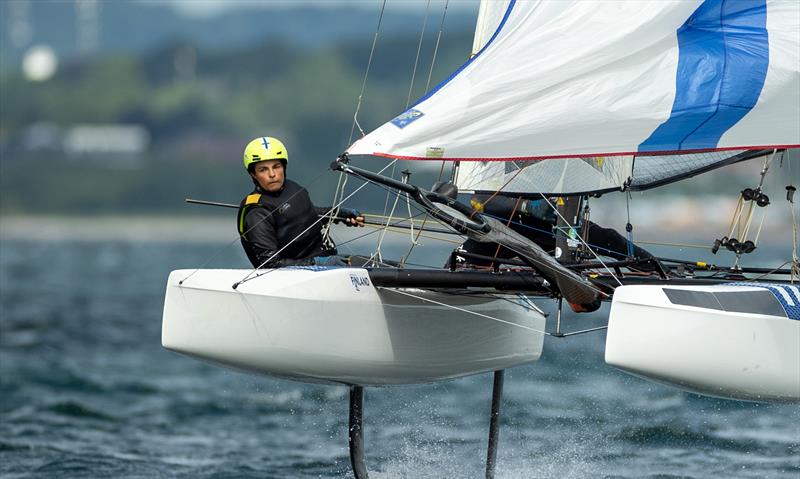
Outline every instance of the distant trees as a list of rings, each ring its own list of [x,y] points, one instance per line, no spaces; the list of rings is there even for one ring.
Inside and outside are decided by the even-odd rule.
[[[193,194],[224,201],[234,201],[249,184],[240,170],[240,148],[251,137],[267,133],[285,137],[292,155],[291,174],[297,178],[316,176],[346,147],[370,46],[347,43],[314,49],[274,41],[233,51],[201,50],[184,42],[173,42],[143,56],[116,55],[62,65],[52,79],[39,83],[26,81],[18,74],[6,73],[0,77],[0,169],[0,213],[60,213],[146,211],[163,212],[183,208],[182,199]],[[151,138],[150,151],[138,162],[110,162],[95,156],[67,158],[50,144],[45,150],[23,140],[32,125],[49,125],[35,130],[49,132],[84,124],[131,124],[145,126]],[[362,127],[370,130],[405,109],[417,38],[412,36],[380,39],[359,117]],[[433,82],[441,80],[467,58],[471,34],[447,37],[440,47]],[[414,97],[422,95],[430,61],[430,51],[419,63]],[[54,175],[44,178],[28,167],[46,159]],[[46,194],[39,199],[29,196],[31,190],[58,191],[58,202]],[[333,185],[327,185],[317,191],[325,199]]]

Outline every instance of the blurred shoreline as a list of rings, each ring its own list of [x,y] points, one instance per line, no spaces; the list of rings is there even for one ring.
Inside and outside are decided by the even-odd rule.
[[[235,216],[228,217],[212,216],[186,217],[145,215],[83,216],[62,216],[17,215],[13,216],[0,216],[0,240],[31,241],[120,241],[143,242],[189,242],[196,243],[232,241],[237,239],[235,228]]]

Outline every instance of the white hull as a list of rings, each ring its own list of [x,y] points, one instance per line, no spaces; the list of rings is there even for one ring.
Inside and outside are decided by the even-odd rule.
[[[387,385],[431,382],[505,368],[537,360],[542,352],[545,318],[537,309],[521,307],[528,302],[516,295],[497,297],[463,296],[425,290],[377,288],[372,285],[366,270],[353,268],[311,269],[288,268],[262,271],[263,275],[233,289],[232,285],[245,277],[249,270],[180,270],[172,272],[168,280],[162,327],[162,343],[165,348],[238,369],[304,381],[338,382],[362,385]],[[430,302],[443,303],[502,320],[495,320]]]
[[[744,400],[789,402],[800,401],[800,321],[783,316],[773,307],[779,303],[771,304],[771,310],[779,314],[758,314],[741,310],[757,310],[767,303],[769,298],[745,295],[760,291],[769,295],[767,290],[746,286],[637,286],[622,286],[615,290],[609,320],[605,357],[607,363],[629,373],[696,393],[718,397]],[[722,299],[714,308],[699,307],[703,302],[718,296]],[[680,302],[699,305],[675,304]]]

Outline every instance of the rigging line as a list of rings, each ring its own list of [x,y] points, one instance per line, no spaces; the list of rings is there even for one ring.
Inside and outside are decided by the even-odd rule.
[[[792,262],[791,260],[787,261],[786,261],[772,270],[757,276],[744,280],[744,282],[752,282],[757,281],[773,274]]]
[[[363,216],[371,218],[381,219],[385,219],[389,217],[385,215],[374,214],[368,213],[364,213]],[[421,212],[417,214],[410,217],[397,218],[395,219],[399,222],[408,221],[418,217],[422,215],[423,213]],[[398,223],[393,224],[397,226]],[[392,226],[394,225],[389,225]]]
[[[793,191],[796,192],[796,190],[790,190],[795,186],[791,184],[786,187],[787,193],[787,203],[788,201],[792,220],[792,256],[791,279],[792,283],[794,283],[796,275],[800,280],[800,259],[797,254],[798,238],[798,228],[797,219],[794,206],[794,196]],[[788,178],[792,179],[791,170],[792,162],[786,157],[786,161],[788,172]],[[786,150],[783,151],[781,159],[782,163],[787,154]]]
[[[373,230],[362,234],[358,236],[337,244],[339,246],[343,246],[366,237],[377,233],[383,229],[387,229],[392,232],[404,233],[405,227],[391,226],[381,226],[365,225],[368,227],[373,229]],[[443,238],[428,234],[422,235],[422,237],[434,240],[455,244],[459,244],[464,241]]]
[[[410,229],[406,222],[411,222],[426,213],[424,210],[418,213],[408,217],[398,218],[396,222],[388,225],[389,228],[404,229]],[[442,229],[430,228],[422,230],[423,232],[432,233],[438,233],[452,235],[465,236],[451,229],[446,230]],[[365,226],[373,226],[371,227],[387,226],[382,223],[372,222],[369,223],[365,222]],[[363,217],[388,218],[381,215],[362,214]],[[417,208],[417,207],[412,202],[412,207]]]
[[[271,217],[278,208],[270,212],[257,222],[241,234],[237,234],[236,238],[232,240],[227,244],[217,249],[215,253],[198,267],[194,269],[191,273],[181,280],[179,282],[180,285],[187,280],[201,269],[202,269],[221,254],[225,250],[237,242],[241,240],[242,236],[246,236],[250,232],[259,225]],[[311,180],[310,184],[312,185],[319,181],[327,172],[321,173]],[[303,191],[303,189],[300,189],[285,200],[284,204],[288,203],[290,200]]]
[[[426,27],[429,14],[430,0],[427,1],[426,8],[419,40],[416,55],[409,87],[405,109],[409,107],[417,70]],[[388,192],[384,204],[383,213],[385,216],[388,206],[389,196]],[[390,177],[394,179],[395,172],[395,168],[393,165]]]
[[[385,198],[384,205],[382,213],[385,217],[387,212],[389,200],[390,197],[388,191],[390,190],[387,190],[387,194]],[[392,163],[392,169],[390,174],[389,175],[390,178],[395,179],[396,163],[396,158]]]
[[[266,260],[257,267],[252,270],[241,280],[233,285],[234,290],[240,284],[250,280],[253,273],[271,261],[285,249],[318,223],[330,215],[330,212],[339,207],[340,205],[353,196],[366,186],[370,182],[365,182],[337,204],[333,205],[327,214],[319,217],[317,220],[296,236]],[[388,168],[388,164],[384,169]],[[383,171],[382,169],[379,173]]]
[[[412,245],[412,248],[418,244],[418,240],[422,232],[422,227],[420,228],[419,233],[415,240],[414,235],[414,222],[412,219],[409,223],[410,233],[410,237]],[[412,216],[410,195],[406,194],[406,204],[409,217]],[[424,220],[423,225],[424,227]],[[426,217],[427,220],[427,214]]]
[[[800,279],[800,259],[797,254],[798,246],[798,227],[797,218],[794,205],[794,196],[796,189],[792,181],[793,177],[791,173],[792,162],[788,155],[788,150],[782,150],[781,155],[780,166],[782,167],[785,161],[788,171],[789,185],[786,186],[786,198],[790,211],[792,222],[792,255],[790,271],[790,280],[791,284]]]
[[[408,258],[419,243],[419,238],[421,237],[428,219],[430,215],[425,210],[425,216],[421,224],[417,233],[416,237],[414,236],[413,225],[413,219],[411,222],[411,245],[406,253],[402,258]],[[407,205],[409,213],[409,216],[411,216],[411,208],[410,199],[407,193],[406,195]]]
[[[419,59],[423,42],[424,34],[426,28],[430,4],[430,0],[428,0],[426,6],[425,14],[414,65],[405,108],[408,109],[411,102],[411,97],[417,69]],[[431,76],[435,62],[437,52],[442,29],[444,21],[444,13],[440,27],[439,33],[437,40],[426,85],[425,92],[429,88]],[[404,257],[408,258],[418,242],[420,236],[414,237],[412,232],[411,246]],[[428,216],[427,211],[421,227],[424,228]],[[384,215],[388,204],[388,193],[384,207]],[[442,162],[442,167],[439,176],[440,179],[444,166],[444,162]],[[444,11],[446,15],[447,4],[445,6]],[[394,168],[391,176],[394,177]]]
[[[608,328],[607,324],[606,326],[602,326],[593,328],[586,329],[573,332],[566,333],[562,333],[558,336],[564,338],[565,337],[592,332],[599,331],[599,330],[608,329]]]
[[[642,244],[654,245],[661,246],[684,247],[690,248],[705,249],[709,249],[708,245],[693,244],[683,243],[675,243],[659,241],[655,241],[637,240],[637,243]]]
[[[412,240],[411,245],[405,256],[405,257],[409,257],[413,251],[418,242],[420,235],[424,228],[430,216],[426,210],[425,212],[425,216],[420,226],[420,229],[415,239],[412,231]],[[441,181],[442,174],[444,169],[445,161],[442,161],[441,167],[437,181]]]
[[[522,197],[518,197],[512,210],[510,214],[507,222],[505,227],[509,227],[518,208]],[[499,243],[494,254],[495,257],[498,257],[501,249],[501,245]],[[490,266],[493,268],[495,266],[493,262]]]
[[[413,228],[412,231],[412,238],[411,245],[405,256],[405,257],[409,257],[418,243],[419,243],[419,238],[421,237],[428,219],[430,216],[426,210],[425,212],[425,216],[418,230],[416,237],[413,236]],[[409,207],[410,209],[410,204]]]
[[[348,142],[348,145],[352,144],[352,140],[355,132],[355,127],[358,126],[363,136],[364,136],[363,130],[358,123],[358,113],[359,113],[370,69],[379,34],[381,28],[382,20],[386,4],[386,0],[383,0],[379,18],[373,40],[364,77],[362,83],[361,91],[358,98],[355,112],[353,116],[353,121]]]
[[[335,204],[339,198],[341,198],[340,194],[343,194],[344,188],[343,182],[345,173],[343,172],[339,172],[339,176],[337,180],[337,185],[334,191],[333,198],[331,204]],[[323,237],[323,244],[330,238],[330,222],[329,227],[325,229],[325,233]]]
[[[546,335],[551,335],[550,333],[523,325],[480,313],[444,303],[396,289],[384,287],[377,287],[380,289],[411,297],[419,300],[432,303],[441,306],[463,312],[515,327]]]
[[[750,201],[748,207],[748,211],[744,219],[744,224],[743,228],[740,228],[738,238],[741,238],[742,241],[746,240],[749,233],[752,222],[754,215],[756,205],[754,201]]]
[[[633,258],[634,254],[633,229],[630,218],[630,208],[631,194],[630,190],[625,192],[626,198],[627,221],[626,225],[627,247],[627,253],[629,258]]]
[[[415,239],[412,233],[412,240],[411,245],[408,251],[404,257],[409,257],[413,251],[419,240],[420,235],[419,233]],[[419,232],[421,233],[425,226],[430,216],[426,210],[425,212],[425,216],[421,224]],[[445,163],[444,159],[441,163],[439,174],[436,182],[440,182],[443,174]]]
[[[748,213],[746,217],[744,229],[739,231],[741,240],[743,241],[747,239],[755,212],[756,202],[751,199],[749,206]],[[760,180],[756,191],[761,192],[765,177],[772,161],[775,157],[777,150],[773,150],[772,154],[766,157],[765,158],[764,165],[760,174]],[[763,215],[762,217],[762,226],[763,224]]]
[[[388,228],[384,227],[383,231],[382,231],[375,249],[374,256],[378,257],[378,260],[382,261],[382,256],[381,249],[385,234]],[[391,222],[398,202],[401,195],[396,195],[396,196],[391,210],[386,221],[386,227]],[[387,201],[389,194],[387,191]]]
[[[427,92],[429,89],[434,68],[437,56],[441,38],[443,31],[449,0],[447,0],[445,3],[440,25],[439,31],[438,32],[432,59],[430,68],[426,84],[425,91]]]
[[[496,191],[485,201],[484,200],[483,205],[487,204],[494,198],[507,186],[524,170],[520,168],[516,172],[511,178],[507,181]],[[475,213],[479,213],[476,209],[469,217],[471,220]]]
[[[346,174],[342,182],[341,190],[337,199],[337,204],[341,205],[344,195],[346,191],[346,186],[349,178]],[[341,207],[336,207],[335,209],[331,208],[331,218],[330,223],[333,219],[333,216],[338,216]],[[340,172],[340,174],[344,174],[344,172]],[[335,215],[333,213],[335,210]]]
[[[755,237],[753,241],[754,245],[757,245],[759,240],[760,235],[764,224],[767,212],[765,209],[762,213],[761,220]]]
[[[516,297],[528,306],[523,306],[508,297],[509,293],[502,294],[483,291],[461,291],[463,292],[450,291],[443,289],[436,289],[437,292],[454,296],[486,298],[505,301],[516,306],[522,306],[523,308],[532,309],[546,317],[549,315],[534,303],[527,294],[519,293],[514,293]],[[546,296],[539,296],[546,299]]]
[[[428,0],[426,5],[425,14],[423,19],[423,23],[418,44],[418,48],[416,54],[413,70],[406,102],[405,109],[408,109],[411,101],[411,97],[415,80],[415,78],[419,60],[428,18],[429,13],[430,1],[432,0]]]
[[[587,248],[595,257],[610,275],[618,282],[620,286],[624,286],[623,285],[619,278],[615,274],[602,260],[599,256],[590,245],[583,240],[580,235],[576,235],[580,242],[586,246]],[[561,219],[567,224],[571,224],[563,216],[547,197],[542,193],[541,196]]]
[[[736,228],[740,228],[739,226],[741,219],[741,214],[743,210],[744,206],[744,200],[743,195],[740,194],[735,209],[732,219],[727,237],[732,239],[734,236],[734,231]],[[741,237],[740,236],[737,231],[737,236]]]

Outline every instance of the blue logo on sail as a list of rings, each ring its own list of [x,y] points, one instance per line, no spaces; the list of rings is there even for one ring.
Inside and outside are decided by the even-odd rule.
[[[419,119],[424,115],[421,111],[414,109],[409,109],[392,120],[391,119],[391,123],[401,129],[405,127],[409,124]]]

